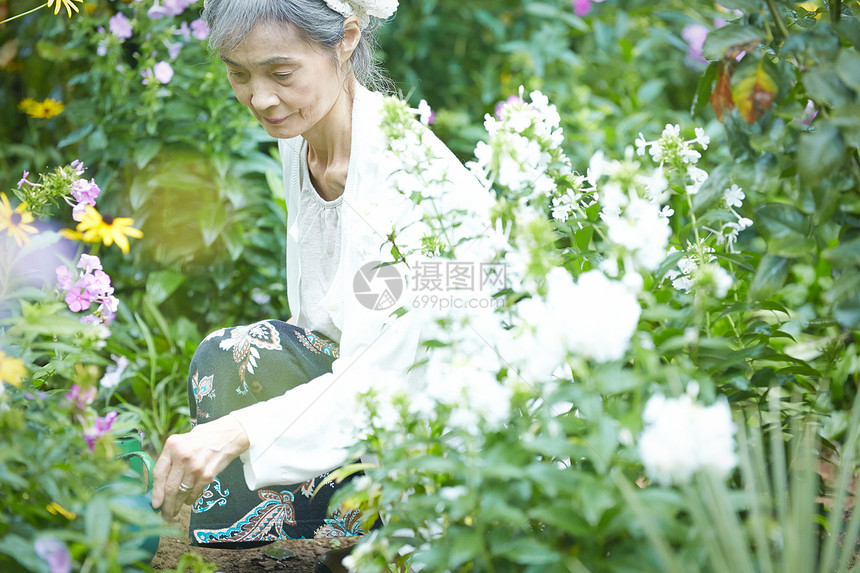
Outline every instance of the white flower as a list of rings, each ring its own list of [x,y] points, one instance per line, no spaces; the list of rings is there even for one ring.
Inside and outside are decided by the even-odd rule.
[[[718,265],[713,263],[709,263],[701,268],[700,275],[697,279],[697,283],[704,284],[708,284],[713,286],[713,293],[716,297],[721,299],[726,296],[734,281],[729,273],[724,269]]]
[[[703,150],[707,150],[710,142],[710,137],[706,135],[704,129],[699,127],[695,127],[694,131],[696,138],[691,142],[697,143],[701,146]]]
[[[670,221],[663,216],[659,205],[638,197],[630,197],[627,205],[616,215],[605,209],[601,216],[608,228],[608,237],[611,242],[623,247],[632,254],[638,268],[652,271],[662,262],[666,255],[666,250],[671,233]]]
[[[691,164],[695,164],[701,158],[701,154],[697,151],[692,149],[685,144],[683,144],[679,152],[682,159],[684,163]]]
[[[727,207],[742,207],[745,196],[741,188],[738,185],[734,184],[729,189],[724,190],[724,200]]]
[[[112,388],[118,385],[123,374],[130,363],[129,359],[124,356],[118,356],[112,355],[112,357],[115,361],[115,364],[108,365],[103,376],[100,380],[100,385],[105,388]]]
[[[639,451],[647,475],[653,480],[664,485],[688,483],[694,473],[701,470],[713,471],[720,478],[726,478],[737,463],[734,438],[735,427],[727,400],[723,398],[711,406],[704,406],[696,401],[689,393],[677,398],[667,398],[658,394],[651,397],[647,403],[643,412],[644,429],[640,437]]]
[[[634,142],[636,147],[636,153],[640,156],[644,156],[646,149],[649,144],[640,131],[638,137]]]
[[[359,21],[359,25],[362,29],[368,25],[370,16],[382,19],[391,17],[395,12],[398,6],[398,0],[324,0],[331,9],[340,14],[345,18],[353,14],[357,16]]]
[[[698,193],[702,186],[709,176],[708,172],[693,165],[689,165],[687,168],[687,175],[692,183],[685,186],[686,192],[690,195],[694,195]]]
[[[419,118],[421,123],[425,125],[429,125],[433,114],[433,112],[426,100],[422,99],[419,103],[418,110]]]
[[[667,123],[661,135],[662,138],[673,137],[680,137],[680,126],[677,124],[673,125]]]

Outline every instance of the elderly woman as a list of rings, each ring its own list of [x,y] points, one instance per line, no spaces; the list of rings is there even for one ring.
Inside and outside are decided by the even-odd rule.
[[[289,322],[267,320],[248,326],[222,329],[209,335],[194,354],[189,379],[189,399],[194,427],[189,433],[170,436],[156,465],[153,504],[171,518],[183,504],[192,504],[190,534],[195,544],[217,547],[248,547],[286,538],[362,534],[357,514],[327,508],[333,487],[328,485],[312,496],[323,475],[349,461],[349,447],[358,441],[355,396],[374,388],[380,372],[387,372],[407,388],[419,357],[421,315],[411,311],[398,318],[372,307],[354,293],[355,278],[367,268],[367,244],[384,244],[385,236],[361,214],[369,199],[382,206],[396,193],[386,182],[385,166],[378,161],[382,96],[367,89],[379,76],[372,62],[372,33],[379,19],[393,15],[397,0],[206,0],[204,14],[211,30],[210,43],[224,62],[236,98],[252,112],[270,136],[279,139],[288,207],[287,267],[288,298],[293,315]],[[431,149],[457,196],[487,195],[482,187],[432,133],[426,131],[419,144]]]

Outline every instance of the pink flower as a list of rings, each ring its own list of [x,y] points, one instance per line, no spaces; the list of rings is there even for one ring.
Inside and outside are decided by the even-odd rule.
[[[175,42],[165,42],[165,46],[167,47],[168,53],[170,59],[175,60],[179,55],[183,46],[183,43],[179,41]]]
[[[84,171],[84,167],[82,162],[81,161],[76,159],[77,160],[72,161],[70,165],[74,170],[76,175],[80,176],[81,175],[82,175]]]
[[[119,12],[110,18],[109,23],[109,30],[117,37],[121,39],[127,39],[131,38],[133,34],[133,30],[130,22],[126,16]]]
[[[72,214],[74,220],[79,222],[83,220],[84,215],[85,215],[88,204],[82,202],[74,206]]]
[[[29,171],[24,170],[22,177],[19,181],[18,180],[17,187],[19,190],[25,182],[26,183],[32,186],[36,184],[26,179],[29,174]]]
[[[66,393],[65,398],[68,402],[72,403],[77,409],[82,410],[84,409],[94,401],[96,397],[96,388],[88,388],[82,391],[82,390],[78,384],[74,384],[71,389],[70,392]]]
[[[101,190],[92,178],[89,182],[84,179],[78,179],[71,184],[71,193],[74,199],[80,203],[88,204],[92,206],[96,206],[96,199],[99,195]]]
[[[117,411],[112,411],[102,417],[97,417],[94,421],[93,425],[85,429],[83,435],[89,447],[90,451],[94,451],[95,441],[107,434],[117,416]]]
[[[74,277],[70,271],[65,265],[61,265],[56,268],[56,275],[58,283],[59,288],[63,291],[67,291],[71,288],[74,281]]]
[[[100,298],[111,295],[114,291],[111,285],[111,277],[101,270],[96,270],[90,277],[88,281],[88,290],[94,295],[93,299]]]
[[[70,573],[72,570],[72,562],[70,553],[65,543],[55,537],[41,537],[34,542],[34,550],[37,555],[48,563],[50,573]]]
[[[100,261],[99,257],[86,254],[82,254],[77,264],[77,268],[81,269],[86,273],[91,273],[96,270],[100,270],[103,268]]]
[[[207,39],[210,31],[208,26],[204,20],[201,18],[191,22],[190,26],[193,37],[197,39],[202,41]]]
[[[164,9],[167,14],[173,16],[177,16],[183,13],[188,6],[194,1],[192,0],[164,0]]]
[[[582,17],[588,14],[592,9],[592,3],[598,3],[606,0],[573,0],[573,4],[575,15],[579,17]]]
[[[89,309],[92,302],[92,298],[88,290],[80,285],[81,281],[77,281],[66,295],[64,300],[72,312],[80,312]]]
[[[166,16],[167,12],[163,6],[162,6],[157,2],[147,11],[147,15],[150,19],[155,20],[160,19]]]
[[[179,29],[174,32],[176,34],[181,36],[185,42],[190,41],[191,35],[191,31],[187,23],[183,21],[181,24]]]

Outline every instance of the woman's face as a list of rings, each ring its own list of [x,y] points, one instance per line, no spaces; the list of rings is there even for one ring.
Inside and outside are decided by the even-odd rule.
[[[345,95],[343,78],[331,56],[318,46],[313,46],[302,40],[291,27],[274,24],[258,24],[235,49],[220,56],[226,64],[230,83],[238,100],[250,109],[269,135],[276,138],[290,138],[306,133],[319,123],[333,107],[338,98]]]

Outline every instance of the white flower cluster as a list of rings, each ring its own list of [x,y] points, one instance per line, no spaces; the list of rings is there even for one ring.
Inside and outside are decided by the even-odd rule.
[[[653,271],[663,261],[671,234],[669,217],[673,212],[661,203],[667,199],[668,182],[661,168],[654,169],[650,174],[641,174],[641,165],[632,158],[632,150],[628,150],[624,161],[606,161],[601,152],[596,153],[589,162],[588,181],[596,188],[601,206],[601,218],[607,228],[606,236],[616,254],[632,267],[624,269],[628,272],[638,270]],[[604,270],[614,276],[618,271],[615,256],[607,262]]]
[[[560,123],[560,116],[555,105],[549,103],[548,98],[538,90],[530,93],[531,104],[524,101],[521,87],[521,95],[512,97],[497,107],[496,116],[486,114],[484,125],[488,133],[488,142],[479,142],[475,150],[476,161],[466,164],[487,187],[497,184],[505,188],[515,196],[527,201],[534,198],[551,196],[557,189],[557,178],[569,176],[572,172],[569,160],[560,147],[564,138]]]
[[[723,203],[735,220],[727,221],[718,231],[707,229],[715,234],[718,246],[725,244],[727,252],[737,252],[733,246],[736,241],[740,232],[753,225],[753,221],[739,214],[736,209],[742,207],[745,195],[742,189],[738,185],[734,184],[728,189],[724,190],[723,195]]]
[[[695,138],[691,140],[685,140],[680,136],[680,125],[667,124],[658,140],[650,142],[645,140],[641,132],[635,142],[638,156],[644,156],[646,148],[656,163],[669,163],[674,165],[685,164],[696,164],[701,157],[700,153],[691,147],[694,143],[700,145],[703,150],[707,150],[710,140],[702,128],[695,128]]]
[[[598,271],[589,271],[580,275],[576,284],[565,268],[555,268],[546,276],[546,297],[523,300],[517,305],[521,321],[517,326],[510,347],[504,349],[504,356],[521,370],[520,374],[529,382],[548,380],[569,354],[600,362],[622,359],[639,322],[641,308],[636,298],[623,283],[611,280]]]
[[[671,269],[666,273],[665,278],[669,279],[675,288],[689,294],[695,288],[707,288],[718,298],[724,298],[735,281],[727,271],[717,264],[717,258],[711,254],[715,250],[700,243],[686,251],[687,255],[680,258],[677,265],[678,269]],[[670,247],[668,254],[678,252],[676,248]]]
[[[644,429],[639,440],[639,451],[647,476],[662,485],[683,484],[688,483],[695,472],[702,470],[713,471],[719,478],[726,478],[737,464],[736,446],[734,439],[735,428],[728,403],[724,397],[710,406],[705,406],[695,400],[698,388],[693,383],[687,393],[677,398],[667,398],[659,394],[652,396],[646,404],[643,414]]]

